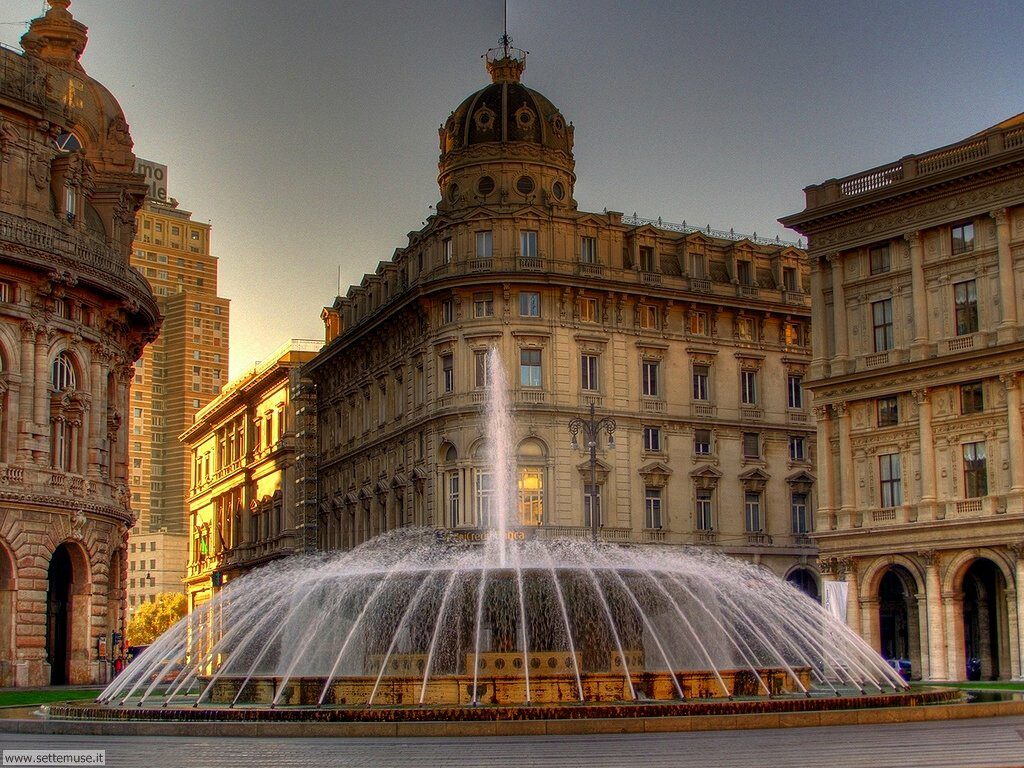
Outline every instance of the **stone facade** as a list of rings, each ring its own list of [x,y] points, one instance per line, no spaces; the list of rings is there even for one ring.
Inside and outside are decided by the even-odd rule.
[[[807,209],[782,221],[809,236],[814,334],[811,374],[818,426],[819,501],[816,537],[830,577],[848,582],[848,622],[885,655],[910,659],[914,676],[940,680],[1020,677],[1023,648],[1024,443],[1021,409],[1021,375],[1024,365],[1024,123],[1023,114],[955,144],[851,176],[806,188]]]
[[[810,361],[808,283],[803,251],[794,245],[616,214],[578,211],[574,198],[573,127],[549,100],[519,83],[526,56],[498,49],[486,59],[494,83],[468,97],[440,128],[439,203],[424,228],[323,313],[328,346],[307,368],[317,387],[321,548],[348,548],[392,528],[414,524],[454,529],[472,537],[485,524],[492,501],[481,414],[490,374],[483,360],[491,347],[501,352],[516,422],[520,521],[532,535],[589,536],[590,508],[600,509],[601,537],[612,541],[715,545],[816,587],[815,550],[807,534],[814,501],[814,429],[801,381]],[[616,420],[614,451],[603,440],[598,448],[596,494],[591,487],[588,452],[571,448],[570,420],[590,409]]]
[[[195,423],[180,436],[192,464],[189,503],[189,546],[185,585],[189,612],[211,598],[221,586],[257,566],[287,555],[312,551],[316,541],[307,532],[304,491],[305,444],[303,407],[313,412],[308,401],[307,382],[301,375],[301,365],[311,360],[322,345],[317,341],[293,340],[274,352],[269,359],[227,385],[221,395],[197,413]],[[315,505],[310,513],[309,530],[315,529]]]
[[[133,520],[127,481],[127,415],[134,362],[157,333],[161,316],[145,280],[128,264],[136,214],[146,190],[133,168],[132,140],[122,111],[110,93],[86,75],[78,60],[86,44],[86,28],[70,16],[67,0],[50,0],[50,11],[34,21],[22,41],[25,54],[0,49],[0,461],[0,685],[102,682],[116,653],[114,633],[123,631],[126,569],[126,539]]]

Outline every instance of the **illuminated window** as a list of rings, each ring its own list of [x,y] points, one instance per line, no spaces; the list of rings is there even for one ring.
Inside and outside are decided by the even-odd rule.
[[[954,284],[954,294],[956,335],[961,336],[976,333],[979,328],[976,280],[970,280]]]
[[[974,250],[974,226],[972,222],[967,222],[951,226],[951,243],[953,256]]]
[[[689,316],[689,332],[694,335],[705,336],[709,336],[709,324],[707,312],[691,312]]]
[[[580,321],[592,323],[598,322],[598,301],[594,298],[580,298]]]

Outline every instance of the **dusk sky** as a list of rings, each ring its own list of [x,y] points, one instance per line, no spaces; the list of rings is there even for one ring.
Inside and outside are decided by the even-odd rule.
[[[139,156],[169,165],[170,194],[198,220],[213,222],[213,251],[220,259],[220,294],[231,299],[231,376],[237,375],[289,337],[323,338],[319,312],[336,294],[339,267],[346,288],[404,244],[406,233],[420,228],[436,200],[437,128],[464,97],[489,81],[480,56],[502,33],[501,2],[349,2],[201,0],[74,0],[70,11],[90,29],[90,42],[82,61],[88,73],[109,87],[124,108]],[[509,31],[517,45],[530,51],[524,83],[546,95],[576,127],[577,199],[584,210],[612,209],[643,216],[794,239],[775,219],[803,208],[802,187],[950,143],[1024,110],[1024,8],[1014,2],[851,2],[555,3],[515,0],[509,4]],[[46,7],[42,0],[4,0],[0,5],[0,42],[16,47],[30,20]]]

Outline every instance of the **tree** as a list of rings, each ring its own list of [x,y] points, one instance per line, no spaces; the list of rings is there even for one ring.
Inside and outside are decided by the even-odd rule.
[[[154,602],[143,602],[135,611],[126,628],[126,646],[148,645],[186,615],[186,596],[179,592],[165,592],[157,595]]]

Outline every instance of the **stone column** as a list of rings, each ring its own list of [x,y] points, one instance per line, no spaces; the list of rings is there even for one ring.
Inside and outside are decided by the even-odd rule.
[[[33,381],[35,365],[34,355],[36,326],[31,321],[27,321],[22,324],[20,373],[18,414],[19,418],[18,433],[18,444],[19,460],[28,461],[31,457],[31,441],[34,430],[30,426],[34,421],[34,392]]]
[[[942,600],[945,611],[946,623],[947,673],[949,681],[961,681],[966,679],[966,654],[964,638],[963,593],[951,591],[942,593]]]
[[[844,284],[844,272],[841,253],[828,256],[832,270],[833,316],[833,326],[835,338],[834,358],[836,362],[837,373],[844,373],[846,369],[846,362],[849,357],[849,343],[847,325],[847,310]]]
[[[934,551],[927,551],[919,554],[926,564],[925,584],[926,594],[926,621],[928,629],[928,656],[930,668],[927,672],[927,679],[938,681],[948,680],[946,632],[938,558]]]
[[[904,236],[909,246],[911,270],[914,317],[914,334],[911,347],[911,359],[920,359],[925,358],[930,335],[929,328],[926,287],[925,283],[923,261],[923,245],[920,232],[914,231]]]
[[[861,629],[861,637],[875,650],[881,653],[880,631],[879,598],[867,596],[860,601]]]
[[[105,400],[103,391],[106,384],[106,378],[101,366],[100,357],[101,352],[98,345],[93,345],[90,368],[91,388],[91,402],[89,412],[86,474],[92,477],[98,477],[100,472],[103,433],[105,433],[105,425],[102,420],[103,407]]]
[[[848,585],[847,608],[847,624],[856,634],[861,635],[862,631],[861,614],[861,601],[858,578],[856,568],[856,558],[847,558],[842,562],[845,572],[845,579]]]
[[[1018,492],[1024,490],[1024,434],[1022,432],[1021,399],[1018,373],[1013,372],[1000,375],[1000,380],[1006,388],[1007,400],[1007,416],[1010,471],[1010,492]]]
[[[1011,647],[1016,649],[1016,660],[1011,659],[1011,673],[1015,679],[1024,679],[1024,540],[1010,547],[1015,559],[1015,587],[1014,604],[1016,611],[1016,622],[1010,622],[1011,632],[1010,641]]]
[[[840,514],[849,519],[849,526],[854,525],[852,518],[856,510],[855,485],[851,433],[851,420],[846,401],[833,404],[833,409],[839,419],[839,453],[838,492]]]
[[[916,679],[928,679],[930,675],[930,664],[928,623],[927,618],[928,614],[927,597],[926,593],[916,593],[913,597],[915,602],[917,619],[915,623],[917,631],[916,637],[919,654],[920,663],[918,668],[914,670]],[[913,646],[913,639],[910,644]]]
[[[1010,244],[1011,238],[1009,216],[1006,207],[990,213],[996,224],[997,249],[1001,315],[997,330],[997,338],[999,342],[1007,342],[1016,340],[1017,315],[1015,277]]]
[[[816,449],[818,473],[818,494],[819,500],[817,530],[835,530],[837,526],[835,511],[835,502],[833,478],[834,474],[833,457],[831,444],[832,434],[832,423],[828,406],[815,406],[814,411],[818,424]]]
[[[45,430],[47,422],[47,399],[49,391],[49,378],[47,368],[47,331],[41,326],[37,326],[35,339],[34,404],[34,421],[40,430]]]
[[[811,291],[811,343],[812,347],[811,378],[823,378],[825,371],[825,365],[828,358],[828,346],[823,296],[824,271],[825,265],[817,258],[812,256],[810,277]]]
[[[918,405],[918,420],[920,455],[920,468],[921,478],[919,502],[923,504],[933,503],[936,499],[935,474],[935,460],[934,441],[931,414],[930,391],[926,389],[917,389],[912,393]]]

